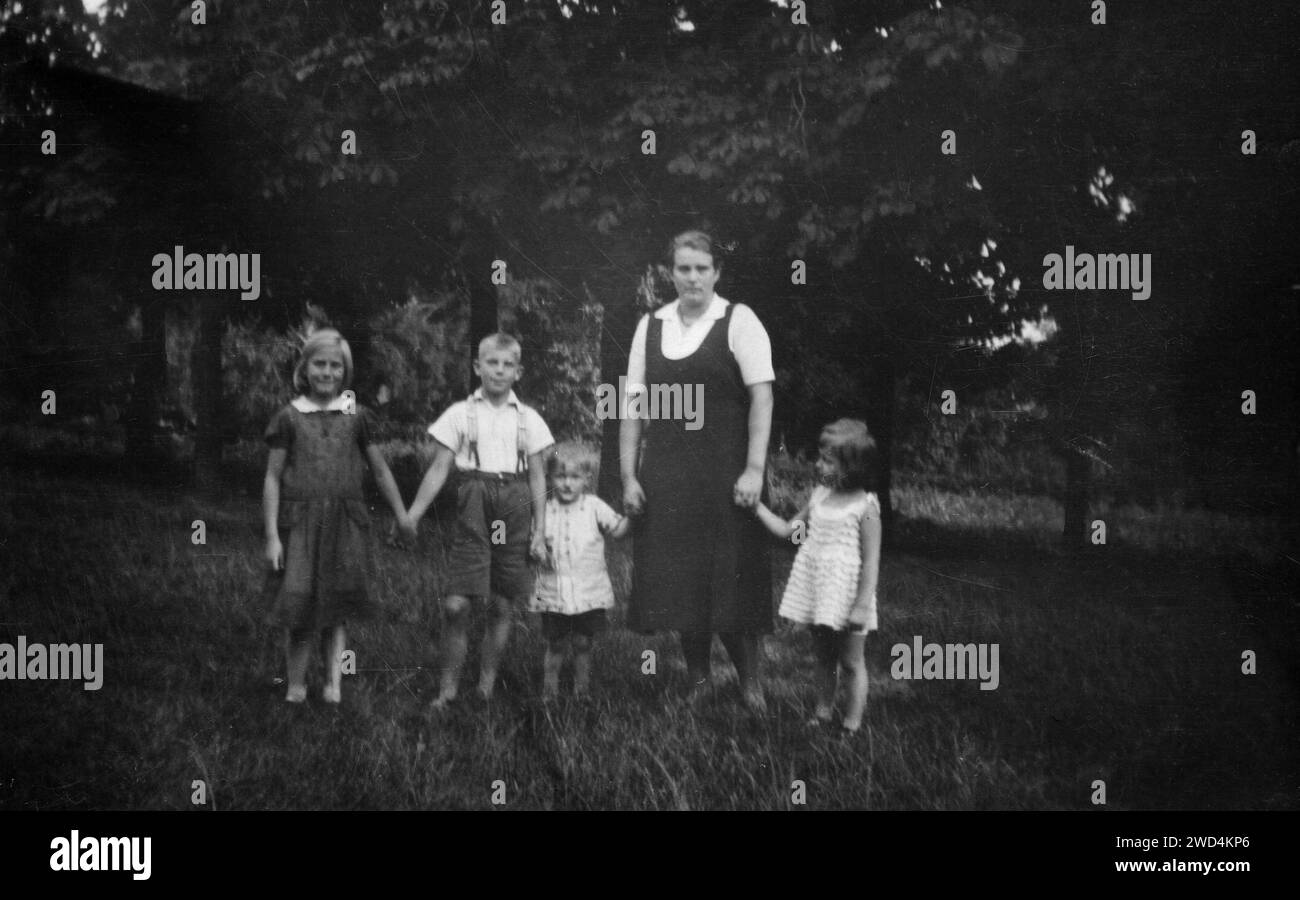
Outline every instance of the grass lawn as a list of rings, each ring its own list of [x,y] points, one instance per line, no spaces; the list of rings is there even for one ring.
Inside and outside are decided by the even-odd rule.
[[[763,721],[745,716],[729,669],[719,664],[715,697],[694,712],[683,705],[681,659],[670,636],[646,638],[622,629],[622,610],[595,650],[595,695],[587,704],[538,702],[542,646],[539,624],[522,615],[508,651],[501,689],[490,707],[467,702],[440,718],[425,712],[435,688],[437,545],[427,525],[415,553],[381,545],[376,583],[385,613],[348,636],[360,672],[345,679],[342,707],[284,704],[277,636],[261,624],[259,483],[219,498],[116,481],[88,471],[57,471],[13,464],[0,466],[0,641],[103,643],[103,688],[85,692],[79,682],[0,681],[0,809],[192,809],[192,781],[206,781],[209,809],[490,809],[503,790],[506,809],[789,809],[795,781],[803,781],[808,809],[1092,808],[1093,780],[1105,780],[1108,809],[1295,809],[1298,801],[1295,576],[1280,526],[1118,510],[1112,542],[1077,555],[1053,550],[1055,505],[1044,498],[983,498],[901,487],[896,501],[902,515],[885,554],[880,591],[881,630],[867,641],[872,684],[865,729],[853,738],[805,724],[811,715],[811,650],[807,635],[782,626],[766,642],[770,713]],[[999,687],[983,692],[976,681],[902,681],[890,677],[890,648],[915,636],[937,643],[997,642],[1000,649]],[[626,596],[629,556],[625,544],[610,554],[618,597]],[[793,552],[779,546],[775,558],[779,592]],[[1241,674],[1245,650],[1255,651],[1258,675]],[[206,545],[190,542],[195,519],[206,523]],[[656,653],[656,674],[642,673],[645,650]]]

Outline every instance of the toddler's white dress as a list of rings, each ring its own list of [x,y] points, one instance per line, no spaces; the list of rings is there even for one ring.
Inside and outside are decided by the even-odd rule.
[[[808,530],[794,561],[779,609],[779,616],[797,623],[827,626],[837,630],[847,630],[849,614],[856,601],[862,566],[861,527],[863,520],[880,517],[879,501],[875,493],[862,492],[850,503],[842,507],[829,506],[826,502],[832,491],[823,485],[815,488],[810,501]],[[875,594],[871,597],[866,631],[878,630]]]

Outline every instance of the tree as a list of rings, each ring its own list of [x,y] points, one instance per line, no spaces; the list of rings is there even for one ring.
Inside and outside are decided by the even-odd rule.
[[[212,3],[209,25],[192,27],[187,4],[169,3],[170,17],[115,3],[101,31],[117,74],[204,101],[217,130],[244,152],[210,158],[215,171],[229,172],[234,210],[277,238],[273,270],[285,319],[321,295],[348,327],[451,270],[470,288],[474,338],[498,321],[491,271],[504,261],[511,278],[536,282],[578,309],[592,296],[606,304],[601,355],[605,381],[620,372],[639,307],[637,287],[667,234],[702,224],[734,247],[725,289],[756,307],[780,342],[778,425],[800,439],[834,413],[863,412],[889,446],[895,378],[953,347],[1001,341],[1049,315],[1060,326],[1043,395],[1051,400],[1053,438],[1070,460],[1069,531],[1086,518],[1088,457],[1101,455],[1116,412],[1161,385],[1185,344],[1170,314],[1190,298],[1194,318],[1204,319],[1209,275],[1255,262],[1237,235],[1252,218],[1232,207],[1240,185],[1204,179],[1224,158],[1224,130],[1234,120],[1295,122],[1253,86],[1284,44],[1285,22],[1261,17],[1229,32],[1233,53],[1193,70],[1166,69],[1161,62],[1220,40],[1233,8],[1215,2],[1192,11],[1157,1],[1094,27],[1076,4],[1001,0],[957,6],[909,1],[808,3],[806,26],[768,0],[684,1],[673,10],[650,0],[520,0],[494,25],[487,2],[343,2],[299,6]],[[1043,255],[1075,245],[1160,249],[1163,292],[1142,306],[1087,294],[1040,291]],[[1198,253],[1226,238],[1224,259]],[[1209,91],[1233,75],[1242,91]],[[791,282],[794,262],[803,263],[806,284]],[[356,155],[343,151],[345,131],[361,146]],[[1254,177],[1246,195],[1257,196],[1268,180]],[[607,439],[606,477],[617,471]]]

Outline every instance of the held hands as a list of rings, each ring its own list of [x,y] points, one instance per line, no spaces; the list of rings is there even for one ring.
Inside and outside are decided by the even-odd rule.
[[[397,533],[399,538],[406,546],[411,547],[416,543],[418,531],[418,520],[411,516],[408,511],[398,516],[396,520]]]
[[[273,571],[281,571],[284,567],[284,554],[282,544],[278,535],[271,535],[267,540],[265,551],[265,557]]]
[[[758,502],[762,488],[763,475],[762,470],[748,466],[736,481],[733,495],[735,504],[743,508],[754,509]]]
[[[539,530],[535,530],[531,536],[529,556],[534,561],[540,564],[546,564],[549,556],[544,534]]]
[[[418,521],[410,516],[409,512],[404,510],[394,514],[394,522],[386,538],[386,542],[389,546],[409,550],[414,549],[416,542]]]
[[[751,510],[755,508],[761,495],[763,474],[761,469],[747,467],[738,479],[734,487],[734,501],[737,506]],[[645,494],[639,482],[635,478],[625,481],[623,502],[626,513],[630,516],[640,515],[645,509]]]
[[[625,481],[623,503],[626,514],[630,516],[638,516],[644,511],[645,503],[645,493],[636,478],[630,478]]]

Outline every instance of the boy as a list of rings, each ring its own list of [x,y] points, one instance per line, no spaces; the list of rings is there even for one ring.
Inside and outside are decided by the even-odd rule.
[[[554,443],[550,430],[537,412],[519,401],[512,388],[521,373],[519,341],[499,332],[482,339],[474,369],[482,384],[467,400],[454,403],[428,430],[437,443],[435,455],[410,508],[406,536],[413,538],[417,524],[444,484],[455,462],[458,516],[442,601],[444,616],[440,692],[432,707],[440,711],[457,697],[460,672],[467,653],[471,597],[483,597],[487,601],[488,619],[482,644],[478,693],[485,701],[492,698],[500,658],[509,638],[514,603],[526,601],[534,587],[527,557],[540,561],[545,558],[544,524],[546,489],[543,452]]]

